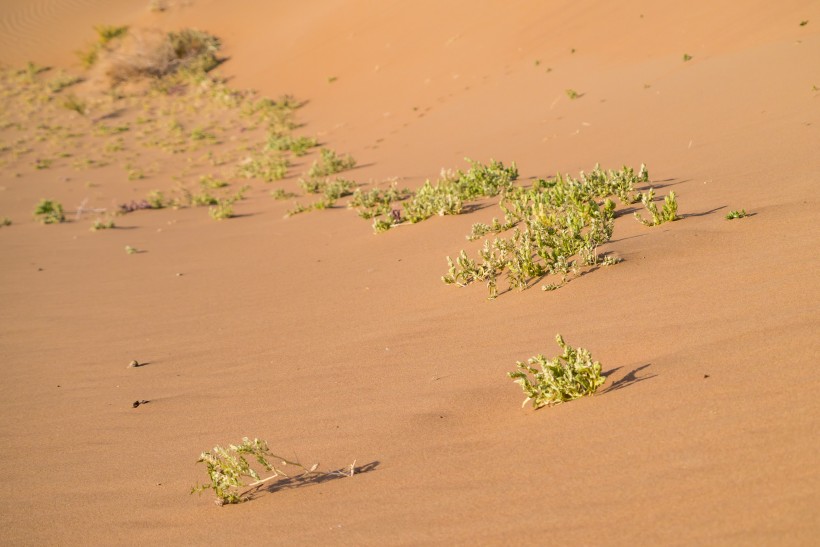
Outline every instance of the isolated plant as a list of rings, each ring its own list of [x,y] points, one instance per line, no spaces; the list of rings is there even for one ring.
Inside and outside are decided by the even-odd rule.
[[[573,100],[581,97],[583,95],[573,89],[566,89],[565,92],[569,99]]]
[[[87,102],[84,100],[79,98],[74,95],[68,95],[61,103],[62,106],[67,109],[76,112],[81,115],[85,116],[88,110]]]
[[[91,231],[96,231],[115,228],[115,222],[111,219],[96,219],[92,224]]]
[[[221,220],[231,218],[233,215],[233,206],[234,200],[230,198],[224,198],[216,201],[215,205],[209,207],[209,214],[212,219],[217,220]]]
[[[297,196],[298,195],[284,190],[280,188],[274,190],[269,193],[274,199],[279,200],[289,199]]]
[[[61,223],[65,221],[63,206],[58,202],[50,200],[42,199],[37,206],[34,212],[35,217],[38,217],[43,224],[52,224]]]
[[[508,373],[508,376],[521,386],[526,396],[522,406],[531,401],[535,410],[544,406],[558,404],[586,396],[591,396],[606,380],[601,371],[601,364],[593,360],[588,350],[579,347],[574,348],[566,343],[559,333],[555,340],[564,352],[551,360],[540,354],[530,358],[526,363],[520,361],[515,364],[518,370]]]
[[[2,217],[0,220],[0,227],[10,226],[12,223],[11,219],[7,217]]]
[[[191,489],[191,493],[200,493],[211,488],[216,496],[215,503],[220,506],[248,501],[251,495],[265,483],[281,477],[290,478],[283,468],[290,466],[300,473],[299,477],[305,479],[327,477],[352,477],[355,471],[355,462],[343,469],[328,471],[318,471],[318,463],[308,467],[295,460],[284,458],[271,452],[266,441],[255,438],[250,441],[246,436],[239,445],[230,445],[226,448],[218,445],[210,451],[202,452],[197,462],[206,464],[209,481],[195,486]],[[251,465],[247,458],[254,460],[268,473],[273,473],[263,478]],[[252,478],[252,482],[245,481]]]
[[[77,52],[79,59],[84,67],[88,68],[95,64],[99,58],[100,51],[104,49],[109,43],[118,38],[121,38],[127,34],[128,30],[127,26],[98,25],[93,28],[97,34],[97,41],[89,46],[86,50]]]
[[[320,159],[314,162],[308,172],[308,177],[323,177],[338,173],[353,168],[356,164],[355,159],[350,155],[341,156],[331,149],[323,148],[320,151]]]
[[[671,192],[665,197],[663,208],[659,211],[657,206],[654,202],[654,189],[650,188],[648,192],[641,194],[641,201],[647,210],[651,215],[651,220],[645,220],[638,212],[634,213],[635,218],[640,222],[646,226],[656,226],[666,222],[678,220],[677,211],[678,206],[675,193]]]
[[[739,210],[733,210],[728,213],[725,217],[726,220],[730,220],[743,218],[749,215],[748,214],[745,210],[746,209],[743,209]]]

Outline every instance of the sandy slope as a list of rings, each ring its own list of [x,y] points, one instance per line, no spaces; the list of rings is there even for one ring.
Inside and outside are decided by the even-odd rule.
[[[30,59],[68,67],[96,22],[199,26],[224,37],[232,84],[274,95],[289,92],[311,102],[300,112],[305,131],[356,157],[363,166],[350,173],[360,181],[397,176],[416,186],[443,167],[463,167],[462,157],[516,161],[524,177],[646,162],[658,191],[678,193],[683,220],[650,230],[623,216],[608,248],[625,262],[580,278],[555,292],[512,292],[489,302],[482,287],[458,289],[440,283],[447,255],[479,246],[463,239],[471,224],[497,216],[495,206],[373,235],[368,225],[343,208],[281,219],[287,205],[259,195],[240,205],[245,216],[216,224],[194,209],[137,212],[117,222],[132,229],[91,234],[86,222],[44,227],[30,220],[32,204],[44,194],[79,201],[87,191],[48,171],[1,179],[0,211],[15,223],[1,229],[0,439],[9,482],[0,509],[5,544],[213,544],[240,539],[269,543],[335,544],[502,543],[810,545],[820,533],[817,460],[818,380],[811,371],[818,352],[818,186],[820,10],[814,2],[702,3],[677,9],[639,2],[509,2],[479,9],[466,2],[323,2],[321,6],[256,0],[173,2],[167,13],[148,13],[143,2],[73,2],[6,2],[1,14],[2,62],[19,65]],[[267,493],[244,505],[217,509],[207,497],[188,497],[188,487],[206,475],[193,463],[202,449],[246,436],[264,437],[276,448],[337,468],[356,460],[365,472],[348,479]],[[553,354],[555,332],[589,349],[611,374],[601,395],[537,412],[520,408],[522,392],[504,377],[516,361],[540,352]],[[725,213],[743,207],[755,215],[728,223]],[[149,252],[128,256],[121,251],[127,243]],[[158,172],[143,190],[169,182]],[[151,363],[142,369],[126,369],[131,358]],[[570,102],[565,88],[584,93]],[[135,398],[152,402],[132,410]]]

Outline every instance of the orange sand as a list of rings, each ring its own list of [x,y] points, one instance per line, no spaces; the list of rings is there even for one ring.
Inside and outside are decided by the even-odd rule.
[[[349,210],[337,209],[281,218],[290,205],[259,194],[238,205],[239,218],[213,223],[201,209],[141,211],[116,219],[124,229],[92,234],[86,221],[44,227],[30,218],[37,199],[54,195],[72,208],[86,196],[85,175],[52,170],[0,175],[0,213],[15,223],[0,230],[0,367],[0,447],[7,483],[0,505],[3,544],[347,544],[810,545],[820,537],[818,451],[818,257],[817,188],[820,183],[820,6],[815,2],[700,2],[672,6],[640,1],[468,2],[189,0],[151,14],[145,0],[11,0],[0,9],[0,63],[20,67],[28,60],[77,70],[75,56],[98,23],[203,28],[223,38],[231,85],[310,101],[298,114],[302,131],[354,156],[361,166],[349,174],[359,182],[400,176],[402,185],[416,187],[443,167],[464,168],[463,159],[516,161],[524,178],[646,162],[657,191],[677,193],[682,221],[647,229],[625,215],[606,249],[626,260],[550,293],[534,288],[488,301],[483,287],[453,288],[440,283],[446,256],[479,246],[463,239],[472,224],[499,214],[494,206],[460,216],[436,218],[378,236]],[[278,449],[333,468],[356,462],[370,470],[348,479],[270,492],[242,505],[216,508],[209,495],[190,497],[187,490],[206,475],[194,462],[201,450],[245,436],[265,438]],[[504,376],[516,362],[536,353],[555,354],[554,333],[589,349],[610,374],[601,394],[538,412],[521,408],[522,392]],[[159,172],[148,181],[115,183],[137,195],[173,184]],[[101,207],[124,195],[103,188],[93,197]],[[723,215],[741,207],[755,215],[728,223]],[[125,368],[131,358],[151,363],[142,369]],[[124,244],[149,251],[128,257]],[[584,93],[570,102],[565,88]],[[133,410],[135,398],[152,402]]]

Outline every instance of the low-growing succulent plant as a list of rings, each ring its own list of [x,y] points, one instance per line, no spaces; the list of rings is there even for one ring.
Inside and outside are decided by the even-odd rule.
[[[520,361],[516,363],[517,371],[508,372],[508,376],[521,386],[526,396],[522,406],[531,401],[535,410],[544,406],[558,404],[594,394],[607,378],[602,375],[601,363],[593,360],[588,350],[579,347],[575,348],[566,343],[559,333],[555,340],[564,352],[551,360],[540,354],[532,357],[525,363]]]

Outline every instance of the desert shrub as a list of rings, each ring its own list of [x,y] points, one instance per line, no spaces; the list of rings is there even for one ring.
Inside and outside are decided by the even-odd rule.
[[[728,213],[725,217],[726,220],[731,220],[738,219],[748,217],[748,213],[743,209],[740,210],[733,210]]]
[[[521,386],[526,396],[522,406],[531,401],[534,408],[558,404],[586,396],[591,396],[606,380],[601,371],[601,364],[593,360],[588,350],[581,348],[574,348],[565,343],[560,333],[555,340],[564,352],[551,360],[540,354],[530,358],[526,363],[520,361],[516,363],[517,370],[507,375]]]
[[[353,168],[356,164],[355,160],[351,155],[340,156],[335,151],[324,148],[320,150],[320,159],[314,162],[308,172],[308,177],[322,177],[331,175]]]
[[[111,229],[115,228],[115,224],[113,220],[109,219],[96,219],[92,224],[91,231],[98,231],[107,229]]]
[[[75,112],[81,115],[85,116],[88,110],[87,102],[84,100],[79,98],[74,95],[69,95],[65,97],[61,103],[62,107]]]
[[[186,77],[199,78],[219,64],[219,60],[216,54],[220,47],[220,40],[211,34],[194,29],[186,29],[176,32],[165,33],[155,29],[147,29],[129,33],[126,38],[118,41],[115,47],[107,48],[107,58],[110,62],[107,73],[113,84],[146,77],[159,78],[175,74]]]
[[[230,218],[234,216],[233,207],[234,200],[230,198],[223,198],[217,200],[209,209],[209,214],[212,219],[217,220],[221,220]]]
[[[63,206],[58,202],[50,200],[42,199],[35,208],[34,215],[44,224],[52,224],[61,223],[65,221]]]
[[[300,473],[301,478],[315,478],[335,476],[342,477],[350,477],[354,475],[355,462],[346,468],[327,472],[318,470],[318,463],[308,467],[295,460],[290,460],[272,453],[265,440],[243,438],[242,443],[238,445],[230,445],[226,448],[218,445],[211,451],[202,452],[197,462],[206,464],[209,481],[193,487],[190,493],[198,493],[210,489],[214,491],[217,505],[233,504],[247,501],[255,489],[267,482],[280,477],[290,477],[284,470],[288,465]],[[272,474],[264,478],[252,468],[247,458],[252,458],[267,472]],[[246,479],[253,479],[253,482],[246,483]]]
[[[571,277],[579,274],[582,268],[614,264],[618,259],[599,255],[598,247],[610,240],[614,226],[615,203],[608,196],[617,195],[628,204],[636,199],[631,192],[636,183],[648,180],[648,173],[644,165],[637,176],[631,168],[624,167],[621,171],[603,171],[597,166],[588,176],[582,173],[579,180],[564,174],[549,180],[538,179],[530,188],[517,187],[510,184],[504,185],[499,207],[504,214],[504,220],[493,219],[492,224],[476,223],[467,238],[472,241],[490,234],[500,234],[512,229],[512,234],[507,237],[498,236],[486,241],[478,254],[480,260],[470,259],[463,250],[455,259],[447,257],[448,273],[441,279],[448,284],[465,286],[475,282],[487,283],[490,298],[497,297],[499,279],[505,274],[510,288],[526,289],[533,279],[550,276],[556,280],[543,286],[544,290],[552,290],[565,284]]]
[[[302,156],[306,154],[310,148],[317,146],[318,142],[314,137],[294,137],[288,134],[275,133],[271,133],[266,146],[268,150],[285,151],[290,151],[297,156]]]
[[[517,179],[518,173],[515,163],[506,168],[501,162],[491,160],[489,165],[467,159],[471,166],[467,172],[457,171],[442,171],[438,180],[434,184],[427,180],[416,192],[411,192],[402,206],[402,211],[385,222],[373,222],[374,230],[378,232],[387,231],[387,227],[400,223],[405,219],[411,223],[418,223],[433,216],[456,215],[462,213],[465,202],[482,197],[494,196],[512,187],[513,181]],[[388,213],[393,214],[393,210],[389,202],[382,199],[376,193],[370,201],[370,206],[357,206],[360,217],[369,218]],[[354,203],[365,199],[364,195],[354,197]],[[379,206],[373,206],[377,200]]]
[[[275,155],[264,154],[249,157],[241,162],[236,175],[246,178],[255,178],[260,179],[266,182],[271,182],[282,179],[286,177],[289,164],[287,157],[280,155]]]
[[[358,189],[354,190],[350,201],[348,207],[356,210],[357,214],[364,219],[371,219],[383,215],[391,213],[393,203],[407,199],[413,193],[409,190],[405,189],[398,189],[396,182],[393,182],[390,187],[384,190],[376,188],[365,191]]]
[[[664,203],[660,211],[654,201],[654,189],[650,188],[648,192],[642,193],[640,199],[643,204],[651,216],[651,220],[645,220],[638,212],[634,213],[635,218],[644,225],[649,226],[656,226],[666,222],[678,220],[677,211],[678,206],[675,192],[670,192],[664,199]]]

